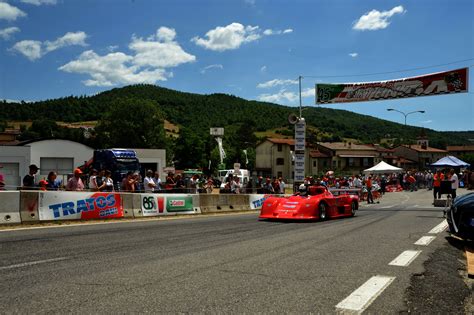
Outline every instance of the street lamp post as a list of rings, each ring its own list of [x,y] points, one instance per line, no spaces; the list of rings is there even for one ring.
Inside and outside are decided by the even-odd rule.
[[[425,113],[425,111],[423,110],[419,110],[406,113],[392,108],[388,108],[390,109],[387,109],[387,111],[394,111],[402,114],[403,116],[404,114],[405,123],[405,127],[407,124],[407,116],[414,113]]]

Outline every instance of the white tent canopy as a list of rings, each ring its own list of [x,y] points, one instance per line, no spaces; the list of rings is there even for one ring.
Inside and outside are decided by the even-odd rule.
[[[374,173],[378,174],[389,173],[398,173],[403,171],[403,169],[391,165],[383,161],[381,161],[381,162],[374,166],[368,169],[364,170],[364,173]]]

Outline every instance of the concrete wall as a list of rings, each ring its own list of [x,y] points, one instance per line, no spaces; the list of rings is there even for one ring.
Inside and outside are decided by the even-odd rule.
[[[160,178],[161,178],[163,182],[165,178],[167,174],[163,173],[163,168],[166,167],[166,150],[160,149],[134,149],[141,164],[142,163],[156,163],[160,174]]]
[[[17,180],[8,178],[6,180],[7,190],[13,190],[17,188],[15,187],[21,185],[21,178],[28,173],[28,167],[31,163],[30,162],[30,147],[14,146],[0,146],[0,165],[10,163],[18,164],[18,176]],[[0,172],[2,172],[1,168]]]
[[[79,143],[67,140],[51,139],[53,140],[45,140],[33,142],[25,146],[31,147],[31,164],[37,164],[41,169],[41,158],[73,158],[73,168],[80,166],[93,157],[93,150],[92,148]],[[71,173],[74,172],[72,168]]]

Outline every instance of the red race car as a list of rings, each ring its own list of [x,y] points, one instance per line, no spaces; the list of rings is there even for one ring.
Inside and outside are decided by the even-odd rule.
[[[325,186],[308,186],[300,185],[298,193],[289,197],[270,197],[265,200],[262,207],[259,218],[264,219],[281,219],[304,220],[312,220],[316,219],[325,220],[329,218],[346,217],[354,216],[359,204],[359,197],[356,195],[345,194],[345,195],[334,196]]]

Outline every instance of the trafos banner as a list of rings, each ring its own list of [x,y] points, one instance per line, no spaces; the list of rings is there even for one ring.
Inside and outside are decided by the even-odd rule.
[[[194,214],[200,212],[193,207],[193,195],[179,194],[141,194],[141,208],[143,216],[157,216],[161,215],[184,214]]]
[[[64,192],[40,192],[39,197],[39,206],[38,208],[40,220],[59,220],[96,219],[119,218],[123,217],[123,208],[120,194],[115,193],[73,192]]]
[[[319,84],[316,85],[316,104],[323,104],[372,101],[391,99],[396,99],[423,96],[428,96],[468,92],[468,68],[464,68],[454,70],[403,79],[366,83]]]

